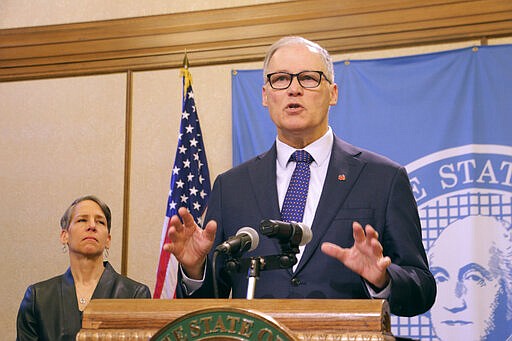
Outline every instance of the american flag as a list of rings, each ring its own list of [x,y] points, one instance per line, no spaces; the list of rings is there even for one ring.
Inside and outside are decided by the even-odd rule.
[[[162,249],[163,244],[170,242],[167,236],[168,224],[171,217],[177,214],[178,209],[183,206],[188,208],[197,223],[202,226],[202,216],[206,208],[207,202],[211,189],[207,161],[192,88],[192,77],[185,63],[185,67],[180,70],[183,78],[183,99],[180,130],[174,164],[172,171],[166,212],[162,232],[159,261],[157,272],[157,278],[154,293],[154,298],[174,298],[177,281],[178,264],[175,257]]]

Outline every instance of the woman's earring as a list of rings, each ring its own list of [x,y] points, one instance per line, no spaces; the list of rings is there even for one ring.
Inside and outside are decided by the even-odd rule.
[[[67,253],[67,244],[62,244],[62,252],[63,254]]]
[[[109,248],[105,248],[104,253],[104,259],[107,260],[109,256]]]

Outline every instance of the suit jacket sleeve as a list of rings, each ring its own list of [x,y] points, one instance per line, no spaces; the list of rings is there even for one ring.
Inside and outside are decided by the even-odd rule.
[[[229,282],[229,278],[222,279],[222,277],[216,277],[218,284],[217,288],[218,292],[214,293],[214,287],[213,283],[214,279],[212,263],[214,248],[223,241],[224,235],[221,228],[218,228],[215,238],[214,245],[206,262],[204,281],[202,286],[191,294],[188,294],[184,286],[181,271],[178,271],[176,294],[177,298],[214,298],[217,293],[219,298],[225,298],[229,297],[231,289],[231,285],[225,282]],[[222,216],[216,212],[221,212],[221,198],[222,176],[220,176],[215,180],[209,200],[207,213],[205,221],[216,220],[218,227],[222,226]],[[217,263],[217,270],[221,268],[222,264],[222,260],[220,258]]]
[[[386,214],[388,223],[381,241],[385,254],[392,259],[392,263],[388,269],[392,282],[391,292],[389,300],[391,310],[394,314],[402,316],[413,316],[426,311],[433,305],[436,295],[436,286],[434,278],[428,268],[428,263],[422,242],[421,227],[419,220],[417,206],[410,187],[410,182],[405,170],[402,166],[398,171],[389,196],[389,201]]]
[[[38,331],[38,324],[37,320],[35,316],[35,309],[34,290],[32,286],[29,286],[26,291],[23,299],[20,306],[17,317],[17,340],[39,340]]]

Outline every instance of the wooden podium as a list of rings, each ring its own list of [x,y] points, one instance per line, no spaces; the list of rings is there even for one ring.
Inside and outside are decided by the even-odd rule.
[[[95,340],[174,340],[182,341],[199,340],[290,340],[333,341],[366,340],[370,341],[386,340],[395,340],[390,329],[390,316],[388,303],[384,300],[273,299],[172,299],[98,299],[90,302],[83,314],[82,328],[78,334],[76,340],[84,341]]]

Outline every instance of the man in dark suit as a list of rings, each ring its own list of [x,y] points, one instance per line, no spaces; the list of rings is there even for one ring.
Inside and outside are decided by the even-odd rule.
[[[212,263],[215,247],[236,233],[243,226],[258,228],[263,219],[282,220],[286,193],[296,162],[289,159],[296,150],[305,150],[312,158],[308,173],[307,197],[300,220],[311,228],[313,236],[311,241],[300,249],[298,264],[292,268],[262,271],[253,289],[255,298],[384,298],[389,301],[392,314],[404,316],[412,316],[426,312],[433,304],[436,294],[435,281],[428,268],[427,260],[421,239],[421,228],[416,205],[405,168],[377,154],[352,146],[335,136],[328,124],[329,107],[337,103],[338,89],[334,81],[332,60],[327,51],[317,44],[300,37],[285,37],[271,46],[264,63],[263,105],[267,107],[277,130],[277,139],[270,150],[218,176],[214,184],[203,229],[197,226],[185,207],[179,210],[180,217],[172,217],[168,234],[172,242],[164,246],[180,261],[179,283],[177,292],[179,297],[213,297],[216,291],[220,297],[246,297],[248,286],[247,272],[223,271],[224,257],[217,257],[215,284]],[[278,239],[260,235],[259,247],[243,256],[247,258],[280,254],[281,248]]]

